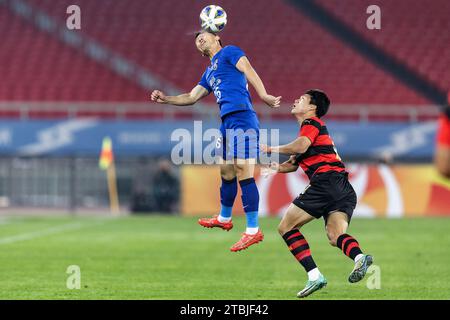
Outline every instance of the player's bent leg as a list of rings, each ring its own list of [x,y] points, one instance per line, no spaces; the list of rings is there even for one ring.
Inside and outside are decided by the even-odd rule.
[[[230,164],[224,163],[220,165],[220,170],[221,178],[225,179],[226,180],[231,180],[236,178],[236,172],[234,166],[234,164]]]
[[[302,209],[293,204],[291,204],[281,221],[278,227],[278,231],[283,238],[292,254],[295,258],[304,268],[308,275],[308,280],[304,289],[299,292],[296,297],[303,298],[324,287],[327,285],[327,281],[323,275],[321,274],[314,261],[311,254],[308,242],[300,231],[299,228],[311,221],[315,219],[315,218]]]
[[[212,228],[217,227],[228,231],[233,228],[232,217],[232,209],[233,205],[237,192],[237,181],[235,172],[233,164],[226,164],[224,163],[220,165],[220,170],[222,182],[221,189],[220,187],[221,207],[220,214],[216,215],[211,218],[202,218],[197,221],[202,226],[208,228]]]
[[[233,252],[239,251],[244,249],[263,240],[264,236],[259,228],[258,219],[259,193],[257,186],[253,177],[256,159],[236,159],[234,166],[237,178],[239,181],[242,193],[242,200],[247,222],[247,227],[240,240],[229,249]]]
[[[345,255],[352,259],[355,263],[354,267],[348,278],[349,282],[354,283],[363,279],[368,269],[373,262],[373,257],[370,255],[363,254],[358,242],[354,237],[346,233],[348,226],[348,217],[344,212],[336,211],[337,212],[330,213],[327,219],[326,230],[327,228],[327,235],[330,241],[330,244],[341,249]]]

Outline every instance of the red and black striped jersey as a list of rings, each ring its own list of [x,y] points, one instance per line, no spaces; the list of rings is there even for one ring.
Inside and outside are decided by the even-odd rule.
[[[309,138],[311,144],[307,151],[302,154],[298,154],[295,159],[297,164],[301,167],[310,179],[311,179],[314,174],[332,171],[341,172],[345,172],[345,167],[341,159],[337,153],[334,143],[329,134],[324,122],[317,117],[314,117],[303,120],[299,133],[299,137],[302,136]]]

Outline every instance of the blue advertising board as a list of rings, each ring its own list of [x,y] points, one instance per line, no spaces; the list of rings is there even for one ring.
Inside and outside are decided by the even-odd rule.
[[[102,140],[106,135],[112,139],[116,156],[133,156],[170,155],[172,150],[179,142],[181,136],[190,135],[194,149],[194,144],[201,148],[211,143],[211,135],[207,134],[209,130],[219,128],[219,123],[212,121],[115,121],[109,121],[86,118],[77,118],[60,121],[0,121],[0,154],[12,156],[71,156],[75,155],[95,156],[99,154]],[[378,158],[384,154],[389,154],[395,157],[405,159],[431,159],[433,153],[436,130],[436,122],[404,123],[386,122],[388,123],[334,122],[329,121],[327,126],[341,157],[348,157]],[[278,121],[276,122],[261,122],[261,128],[269,130],[262,134],[274,135],[279,131],[279,143],[286,143],[294,139],[298,132],[298,124],[294,121]]]

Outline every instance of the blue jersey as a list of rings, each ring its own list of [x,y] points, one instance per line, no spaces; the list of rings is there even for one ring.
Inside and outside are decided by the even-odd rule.
[[[236,68],[236,64],[241,57],[245,56],[244,52],[237,46],[226,46],[216,53],[211,60],[211,65],[207,67],[199,83],[202,86],[210,92],[213,91],[220,109],[220,115],[222,118],[227,114],[238,111],[252,111],[254,112],[246,78],[244,74]]]

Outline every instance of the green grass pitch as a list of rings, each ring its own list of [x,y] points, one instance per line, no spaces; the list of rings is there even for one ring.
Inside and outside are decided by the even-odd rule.
[[[144,216],[117,218],[12,218],[0,220],[0,299],[238,299],[297,299],[296,294],[305,284],[306,274],[290,253],[276,230],[279,218],[260,218],[265,238],[263,242],[238,253],[231,253],[228,248],[238,239],[245,226],[245,218],[235,218],[235,228],[229,232],[218,229],[204,229],[198,225],[195,218],[168,216]],[[414,219],[354,219],[348,232],[358,239],[364,251],[374,256],[374,264],[381,268],[381,289],[367,289],[366,279],[356,284],[348,284],[347,277],[354,264],[337,249],[328,244],[322,221],[313,221],[302,229],[310,245],[313,256],[321,271],[328,278],[328,286],[306,299],[450,299],[450,218],[418,218]],[[68,289],[65,284],[69,276],[66,272],[69,265],[78,265],[81,271],[81,289]]]

